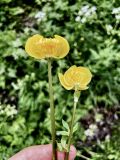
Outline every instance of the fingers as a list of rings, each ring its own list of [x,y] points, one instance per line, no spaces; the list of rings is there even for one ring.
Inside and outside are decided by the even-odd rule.
[[[76,156],[76,150],[74,146],[72,146],[70,147],[69,160],[74,160]],[[65,153],[61,152],[58,152],[57,156],[58,154],[58,160],[64,160],[65,156]]]
[[[24,149],[18,153],[14,156],[9,159],[10,160],[42,160],[46,159],[47,160],[51,160],[52,154],[52,148],[51,144],[47,145],[44,145],[32,146],[25,149]]]
[[[9,159],[10,160],[52,160],[52,145],[50,144],[46,145],[41,145],[29,147],[21,151]],[[71,146],[70,150],[69,159],[70,160],[74,160],[74,159],[76,155],[76,150],[74,146]],[[57,155],[58,156],[58,160],[64,160],[65,153],[61,152],[58,152]]]

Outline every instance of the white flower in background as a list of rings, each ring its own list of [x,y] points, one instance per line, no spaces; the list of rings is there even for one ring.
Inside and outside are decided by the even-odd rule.
[[[103,118],[103,115],[99,113],[97,113],[96,112],[95,117],[96,122],[101,122]]]
[[[90,9],[88,12],[84,13],[85,18],[88,17],[92,16],[91,15]],[[83,16],[83,18],[84,18],[84,17]]]
[[[89,10],[89,5],[85,5],[87,6],[83,6],[79,12],[80,15],[82,12],[82,14],[88,12]]]
[[[77,16],[75,19],[76,22],[80,22],[81,18],[80,16]]]
[[[110,135],[107,135],[105,138],[105,140],[109,142],[110,140]]]
[[[45,12],[40,11],[36,13],[38,14],[34,15],[36,16],[34,17],[40,21],[44,18],[46,14],[45,13]]]
[[[120,7],[116,8],[113,8],[112,13],[113,14],[114,14],[117,21],[119,21],[120,19]]]
[[[91,7],[91,12],[93,12],[93,13],[97,10],[96,6],[92,6],[94,7]]]
[[[110,25],[106,25],[106,28],[109,33],[113,28],[112,25],[108,24]]]
[[[12,117],[18,113],[16,109],[15,110],[15,106],[6,105],[8,106],[6,107],[5,108],[5,112],[7,116],[8,117]]]
[[[97,125],[96,124],[92,124],[88,127],[91,129],[95,131],[97,129]]]
[[[87,20],[87,18],[83,17],[81,20],[82,23],[85,23]]]
[[[112,13],[113,14],[120,14],[120,7],[116,8],[113,8]]]
[[[81,9],[80,9],[76,18],[75,19],[76,22],[79,22],[84,23],[88,20],[92,18],[96,15],[96,10],[97,10],[96,6],[89,7],[91,6],[88,5],[83,6]]]
[[[120,20],[120,13],[119,15],[115,15],[116,20]]]
[[[88,137],[89,135],[89,137],[93,137],[94,136],[94,132],[89,129],[85,130],[84,134]]]
[[[98,130],[98,128],[95,124],[91,124],[87,130],[85,130],[84,134],[89,137],[93,137]]]
[[[15,107],[16,106],[9,106],[11,105],[3,106],[1,104],[0,109],[0,115],[3,116],[8,117],[6,118],[10,117],[13,118],[14,116],[14,114],[15,116],[18,112]]]

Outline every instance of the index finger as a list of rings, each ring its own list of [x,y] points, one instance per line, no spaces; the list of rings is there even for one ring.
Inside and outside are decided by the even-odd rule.
[[[19,152],[8,160],[52,160],[52,145],[50,144],[46,145],[44,145],[32,146],[22,150],[22,151]],[[76,150],[74,146],[71,146],[70,150],[69,159],[70,160],[74,160],[74,159],[76,155]],[[57,152],[57,154],[58,160],[64,160],[65,153],[61,152]]]

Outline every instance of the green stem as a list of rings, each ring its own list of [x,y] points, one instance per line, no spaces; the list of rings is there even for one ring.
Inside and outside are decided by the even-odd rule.
[[[51,64],[51,60],[49,57],[48,62],[48,74],[49,86],[49,90],[50,104],[50,113],[51,125],[52,139],[52,160],[57,160],[56,147],[56,136],[55,121],[55,116],[54,101],[53,93],[52,80],[52,73],[51,68],[52,68]]]
[[[65,156],[65,160],[69,160],[69,155],[71,143],[72,142],[73,130],[75,118],[76,108],[80,94],[80,92],[79,91],[75,91],[74,96],[74,100],[73,113],[70,126],[70,132],[68,140],[68,151],[67,151]]]
[[[83,155],[77,155],[83,159],[88,160],[89,160],[91,159]]]

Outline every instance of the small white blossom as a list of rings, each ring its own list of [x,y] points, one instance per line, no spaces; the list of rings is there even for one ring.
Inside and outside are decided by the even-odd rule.
[[[112,25],[106,25],[106,27],[107,31],[111,31],[113,29]]]
[[[120,13],[119,15],[115,15],[116,20],[120,20]]]
[[[98,113],[96,113],[95,118],[96,122],[101,122],[102,118],[103,120],[103,115]]]
[[[97,10],[96,6],[92,6],[94,7],[91,7],[91,12],[95,12]]]
[[[92,18],[94,18],[95,13],[96,15],[96,10],[97,10],[96,6],[89,7],[91,6],[87,5],[85,6],[84,6],[80,9],[76,18],[75,19],[76,22],[79,22],[84,23],[88,20]]]
[[[120,14],[120,7],[116,8],[113,8],[112,13],[113,14]]]
[[[81,19],[82,24],[83,23],[85,23],[87,19],[84,17]]]
[[[112,11],[112,14],[114,14],[117,21],[119,21],[120,19],[120,7],[116,8],[115,7]]]
[[[91,12],[89,11],[84,14],[85,16],[86,17],[87,17],[91,16]]]
[[[90,129],[95,130],[97,129],[97,125],[93,124],[92,123],[89,127]]]
[[[95,124],[91,124],[87,130],[86,129],[84,133],[86,136],[93,137],[94,136],[98,129],[96,125]]]
[[[80,16],[77,16],[75,19],[76,22],[80,22],[81,19]]]
[[[7,116],[8,117],[12,117],[17,114],[17,109],[16,111],[15,106],[6,105],[8,106],[4,108],[6,109],[4,110]]]
[[[40,11],[35,15],[36,20],[37,19],[42,20],[45,16],[46,14],[44,12]]]
[[[17,114],[18,112],[15,107],[16,106],[9,106],[11,105],[3,106],[1,104],[0,111],[0,115],[4,116],[8,118],[8,117],[12,117],[13,119],[13,116]]]
[[[117,121],[119,118],[117,114],[114,114],[114,117]]]
[[[84,131],[86,132],[84,132],[86,136],[93,137],[94,136],[94,132],[92,130],[88,129],[86,130]]]
[[[88,11],[89,7],[89,5],[85,5],[87,6],[83,6],[81,9],[81,12],[86,13]]]

